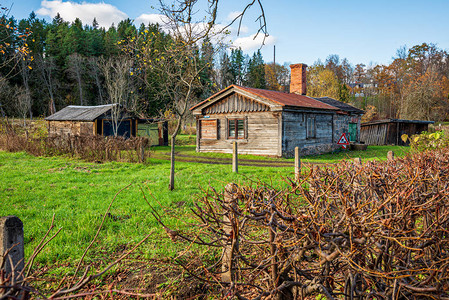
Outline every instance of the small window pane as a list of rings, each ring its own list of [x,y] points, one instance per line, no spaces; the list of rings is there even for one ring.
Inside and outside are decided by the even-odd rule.
[[[307,126],[306,130],[307,134],[307,138],[315,138],[316,136],[316,131],[315,118],[311,117],[310,117],[308,118],[307,119]]]
[[[238,124],[238,137],[239,139],[243,139],[244,137],[244,120],[237,120]]]
[[[229,123],[229,137],[231,138],[235,138],[236,135],[235,120],[229,120],[228,125]]]

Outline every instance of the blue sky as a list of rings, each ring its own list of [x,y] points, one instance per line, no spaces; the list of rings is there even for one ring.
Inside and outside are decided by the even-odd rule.
[[[440,48],[449,50],[449,0],[430,0],[426,1],[404,0],[384,0],[370,1],[338,0],[262,0],[270,36],[262,48],[263,58],[268,62],[273,60],[273,45],[276,45],[276,63],[305,63],[310,65],[318,59],[324,60],[329,54],[337,54],[342,58],[347,58],[352,64],[363,63],[367,65],[371,63],[387,64],[391,62],[398,48],[404,45],[408,47],[426,42],[435,44]],[[94,15],[101,24],[106,26],[127,17],[136,20],[137,26],[142,21],[156,20],[158,12],[157,7],[159,1],[151,0],[81,0],[2,0],[2,6],[12,7],[11,14],[17,19],[26,18],[32,10],[41,18],[49,20],[59,11],[65,20],[72,21],[77,15],[85,23],[91,23]],[[255,20],[260,11],[254,6],[245,17],[240,35],[233,34],[231,38],[246,51],[250,55],[260,47],[260,41],[251,39],[258,28]],[[218,23],[227,24],[232,15],[242,10],[250,0],[220,0]]]

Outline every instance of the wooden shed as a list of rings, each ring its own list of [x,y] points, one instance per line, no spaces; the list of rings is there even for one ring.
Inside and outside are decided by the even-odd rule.
[[[348,107],[344,110],[314,98],[294,93],[287,93],[232,85],[191,108],[197,120],[197,152],[217,152],[232,153],[232,142],[237,141],[239,145],[239,153],[289,157],[293,156],[295,147],[299,147],[302,155],[318,154],[332,151],[338,148],[337,142],[343,132],[349,134],[349,124],[352,119],[358,129],[362,111],[349,112]]]
[[[50,136],[59,135],[80,135],[78,136],[95,135],[110,136],[114,135],[114,125],[112,115],[112,108],[118,104],[107,104],[109,105],[89,106],[68,106],[45,119],[48,121],[48,131]],[[138,118],[128,113],[124,109],[120,111],[120,115],[117,119],[118,129],[118,135],[127,138],[136,136],[137,130]]]
[[[369,145],[407,145],[408,143],[404,143],[401,138],[402,134],[407,134],[409,136],[423,132],[428,130],[428,125],[435,123],[432,121],[408,120],[398,119],[384,119],[361,124],[361,141]]]

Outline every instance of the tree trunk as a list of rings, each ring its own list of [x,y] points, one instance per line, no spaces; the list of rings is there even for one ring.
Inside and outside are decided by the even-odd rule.
[[[80,105],[82,106],[84,105],[83,96],[82,83],[81,78],[81,74],[77,72],[77,78],[79,93],[80,101]]]
[[[176,136],[174,135],[172,135],[171,140],[171,145],[170,164],[170,176],[169,189],[170,191],[174,190],[174,182],[175,164],[175,144]]]
[[[171,137],[171,147],[170,166],[170,176],[169,189],[170,191],[174,190],[174,186],[175,164],[175,147],[176,137],[180,129],[181,125],[182,116],[178,116],[178,122],[175,130]]]

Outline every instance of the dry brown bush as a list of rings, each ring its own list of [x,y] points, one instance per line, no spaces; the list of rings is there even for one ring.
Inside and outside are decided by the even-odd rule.
[[[199,222],[194,230],[183,232],[167,229],[168,236],[205,246],[206,256],[217,255],[214,264],[192,269],[188,267],[188,260],[179,259],[179,264],[184,265],[191,275],[222,288],[224,295],[241,299],[299,299],[303,297],[323,295],[328,299],[449,299],[449,149],[441,149],[387,162],[369,162],[362,165],[344,162],[336,166],[321,168],[315,167],[298,182],[285,179],[290,187],[284,189],[274,188],[261,183],[250,186],[228,185],[224,194],[210,189],[197,203],[194,211]],[[221,249],[219,254],[213,249]]]
[[[4,121],[0,123],[0,149],[10,152],[17,152],[24,151],[35,156],[48,156],[67,155],[89,161],[97,162],[112,161],[135,162],[144,162],[150,155],[148,148],[150,146],[148,138],[142,137],[135,137],[127,139],[120,137],[86,136],[72,136],[68,135],[56,136],[44,136],[18,128],[10,123]]]

